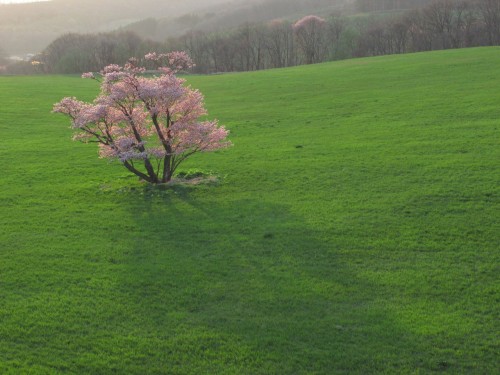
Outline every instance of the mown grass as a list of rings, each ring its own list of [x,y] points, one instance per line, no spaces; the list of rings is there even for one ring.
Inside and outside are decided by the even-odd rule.
[[[230,127],[233,149],[194,157],[183,166],[219,175],[219,184],[162,188],[144,186],[120,166],[98,159],[95,146],[73,143],[67,119],[49,113],[53,103],[68,95],[91,100],[98,89],[91,82],[73,77],[0,77],[0,177],[0,373],[334,374],[409,373],[491,374],[498,370],[499,252],[499,194],[500,48],[484,48],[354,60],[282,70],[204,77],[189,77],[189,82],[205,94],[210,115]]]

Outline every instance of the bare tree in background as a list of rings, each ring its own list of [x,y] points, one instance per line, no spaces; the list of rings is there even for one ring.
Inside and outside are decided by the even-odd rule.
[[[210,59],[208,47],[208,40],[206,34],[200,31],[192,31],[179,38],[180,45],[181,45],[179,49],[186,50],[196,63],[194,70],[197,72],[206,72],[210,71]]]
[[[475,45],[476,30],[479,28],[478,21],[478,16],[475,8],[473,3],[469,1],[465,0],[461,2],[460,6],[462,10],[461,13],[461,28],[463,35],[463,39],[464,47],[470,47]]]
[[[488,35],[488,45],[495,45],[500,43],[500,0],[479,0],[478,3],[481,17],[484,23],[487,35]]]
[[[208,52],[212,62],[214,72],[230,72],[235,71],[234,49],[235,51],[234,41],[229,34],[217,33],[213,33],[208,39]]]
[[[282,20],[273,20],[268,24],[265,42],[270,61],[270,66],[274,68],[288,67],[294,65],[294,42],[293,31],[290,23]]]
[[[259,25],[246,23],[239,27],[232,39],[234,39],[236,48],[236,56],[239,60],[239,66],[237,70],[249,71],[262,69],[264,66],[264,44],[265,46],[264,33]]]
[[[328,42],[330,45],[333,59],[337,57],[342,36],[347,26],[347,22],[346,18],[341,15],[343,14],[339,13],[333,13],[328,20]]]
[[[389,30],[388,30],[392,40],[393,53],[401,54],[407,52],[407,48],[409,31],[409,26],[403,19],[400,18],[390,21],[388,26]]]
[[[423,14],[427,31],[436,36],[439,41],[437,48],[444,49],[451,47],[450,40],[450,36],[452,28],[453,16],[453,6],[451,0],[436,0],[423,10]]]
[[[460,0],[454,4],[454,21],[452,27],[452,32],[450,36],[452,48],[461,48],[470,46],[472,41],[472,30],[476,21],[476,13],[471,3],[466,0]]]

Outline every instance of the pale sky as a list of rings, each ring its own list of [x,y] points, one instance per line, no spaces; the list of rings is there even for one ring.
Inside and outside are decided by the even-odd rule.
[[[31,2],[46,1],[50,1],[48,0],[0,0],[0,4],[18,3],[27,3]]]

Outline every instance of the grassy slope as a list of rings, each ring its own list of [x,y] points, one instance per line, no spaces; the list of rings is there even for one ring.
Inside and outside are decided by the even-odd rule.
[[[90,100],[97,89],[89,82],[70,77],[0,77],[0,158],[2,165],[0,184],[0,372],[149,373],[263,373],[413,373],[439,371],[454,373],[493,373],[497,367],[499,288],[498,280],[499,180],[500,56],[498,47],[367,59],[265,72],[190,78],[191,83],[205,92],[210,114],[229,126],[235,146],[227,151],[194,157],[184,168],[197,167],[224,175],[221,185],[150,190],[128,176],[124,168],[97,159],[95,146],[72,143],[66,119],[50,114],[51,105],[67,94]]]

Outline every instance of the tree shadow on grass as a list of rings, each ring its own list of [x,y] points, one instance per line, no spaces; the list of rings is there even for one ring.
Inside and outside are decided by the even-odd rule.
[[[418,339],[401,327],[379,301],[384,292],[356,276],[347,263],[334,237],[329,241],[321,240],[325,235],[307,226],[302,218],[292,214],[284,205],[257,200],[220,201],[207,195],[199,199],[190,196],[191,187],[177,187],[168,189],[146,188],[139,193],[132,191],[125,194],[123,204],[129,204],[137,229],[124,260],[123,277],[116,291],[128,309],[126,315],[134,331],[129,333],[135,349],[122,364],[128,372],[173,373],[243,373],[256,374],[413,372],[422,367],[429,369],[429,361],[433,361],[435,369],[446,370],[448,364],[425,358],[428,354]]]

